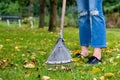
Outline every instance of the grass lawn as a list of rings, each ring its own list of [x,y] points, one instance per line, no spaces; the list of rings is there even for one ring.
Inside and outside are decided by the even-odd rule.
[[[47,28],[43,29],[39,29],[21,28],[15,27],[15,25],[14,25],[11,27],[7,27],[7,25],[0,24],[0,80],[41,80],[43,76],[47,76],[51,78],[51,80],[119,80],[120,76],[120,29],[107,29],[107,48],[103,50],[102,57],[103,55],[103,60],[102,64],[94,65],[89,65],[85,64],[86,59],[75,59],[74,57],[74,67],[66,70],[63,70],[49,69],[47,65],[45,65],[45,62],[50,54],[58,38],[58,33],[59,31],[55,33],[51,33],[47,31]],[[72,56],[77,53],[80,52],[79,40],[78,33],[78,28],[65,28],[64,33],[64,39],[67,47],[72,55]],[[92,54],[93,50],[90,46],[90,52],[89,50],[90,55]]]

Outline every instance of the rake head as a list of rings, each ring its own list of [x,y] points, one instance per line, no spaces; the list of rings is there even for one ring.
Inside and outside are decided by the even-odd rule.
[[[68,50],[65,45],[64,40],[61,38],[60,38],[56,41],[58,42],[54,45],[56,46],[54,47],[52,52],[51,53],[51,54],[46,62],[46,64],[63,64],[67,63],[72,62],[72,58]]]

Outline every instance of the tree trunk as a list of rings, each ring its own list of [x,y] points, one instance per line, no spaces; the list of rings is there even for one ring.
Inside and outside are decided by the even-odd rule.
[[[50,14],[49,27],[48,31],[53,32],[57,31],[56,30],[57,22],[57,8],[58,0],[50,0],[50,8],[51,6]]]
[[[44,28],[44,24],[45,16],[45,10],[46,0],[40,0],[40,11],[39,24],[39,28]]]

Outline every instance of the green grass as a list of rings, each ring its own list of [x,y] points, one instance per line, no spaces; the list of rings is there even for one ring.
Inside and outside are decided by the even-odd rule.
[[[105,79],[103,80],[119,80],[120,76],[120,29],[107,29],[107,43],[108,47],[105,49],[103,49],[103,62],[102,64],[94,65],[87,65],[83,63],[83,60],[80,60],[75,62],[75,66],[72,69],[68,70],[55,70],[48,71],[48,69],[46,65],[44,64],[53,48],[55,44],[57,39],[58,39],[58,35],[59,31],[55,33],[51,33],[47,31],[47,28],[43,29],[39,29],[35,28],[36,29],[31,29],[27,27],[22,28],[16,27],[14,26],[17,26],[13,24],[12,27],[6,27],[8,26],[3,23],[0,23],[0,78],[2,78],[4,80],[41,80],[41,77],[44,76],[49,76],[51,79],[56,80],[93,80],[95,77],[97,80],[101,80],[100,79],[101,76],[105,76],[106,73],[110,73],[114,74],[113,76],[109,77],[110,76],[105,77]],[[71,28],[65,28],[64,31],[64,39],[68,49],[69,49],[71,54],[74,54],[76,50],[80,50],[78,32],[78,28],[73,28],[69,27]],[[35,68],[29,69],[27,69],[24,67],[25,63],[29,63],[30,62],[34,62],[35,66]],[[92,48],[88,48],[91,50],[90,54],[92,54]]]

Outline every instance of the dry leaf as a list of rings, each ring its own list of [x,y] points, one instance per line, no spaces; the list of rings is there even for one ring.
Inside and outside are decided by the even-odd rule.
[[[61,70],[66,70],[66,67],[65,66],[61,66]]]
[[[75,62],[74,65],[77,66],[83,65],[85,63],[82,61],[78,61],[80,62]]]
[[[48,71],[56,71],[58,69],[54,68],[56,69],[52,68],[49,68]]]
[[[72,53],[75,55],[80,53],[80,51],[78,50],[76,50]]]
[[[26,76],[24,77],[29,77],[31,75],[28,73],[24,75]]]
[[[20,51],[20,46],[15,46],[15,50],[17,51]]]
[[[81,70],[83,71],[80,71],[81,75],[85,75],[85,71]]]
[[[35,68],[35,64],[31,62],[29,63],[27,63],[23,66],[28,69],[31,68]]]
[[[105,78],[106,77],[102,76],[101,75],[100,80],[104,80]]]
[[[0,80],[3,80],[1,77]]]
[[[36,57],[32,55],[31,58],[31,60],[35,60]]]
[[[120,58],[120,54],[118,54],[116,58],[119,59]]]
[[[95,68],[92,70],[92,74],[93,74],[97,73],[101,71],[100,68]]]
[[[22,54],[22,57],[25,57],[25,54]]]
[[[114,62],[114,57],[112,57],[108,60],[112,63]]]
[[[5,58],[1,60],[0,63],[0,68],[5,68],[8,64],[8,60],[9,59]]]
[[[95,78],[93,78],[93,80],[98,80]]]
[[[103,76],[105,76],[105,78],[109,78],[114,76],[114,74],[112,73],[107,73]]]
[[[76,62],[80,60],[80,58],[73,58],[73,61]]]
[[[116,62],[112,64],[114,65],[112,66],[116,66],[118,63],[119,62]]]
[[[42,79],[43,80],[51,80],[51,78],[47,76],[43,76]]]
[[[0,49],[4,48],[3,47],[3,45],[0,45]]]
[[[108,62],[104,61],[103,64],[106,65],[107,63]]]
[[[69,71],[73,70],[69,67],[61,66],[61,70]]]
[[[119,77],[120,77],[120,70],[117,71],[119,72],[117,72]]]

